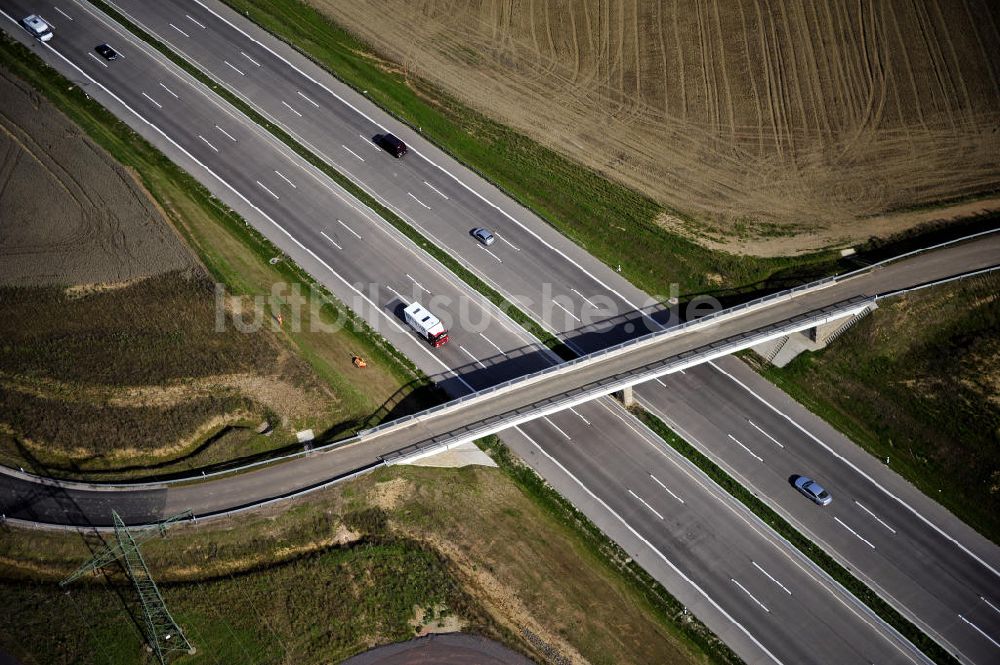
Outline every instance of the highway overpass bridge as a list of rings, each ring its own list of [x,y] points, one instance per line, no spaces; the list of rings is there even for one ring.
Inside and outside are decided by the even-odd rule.
[[[913,257],[906,257],[762,298],[676,327],[656,332],[542,371],[530,374],[363,432],[353,439],[259,464],[207,476],[154,483],[100,485],[55,481],[18,470],[0,469],[0,510],[6,519],[58,525],[108,526],[113,505],[129,524],[145,524],[190,508],[198,518],[228,514],[325,486],[344,476],[432,453],[438,449],[507,429],[515,425],[793,332],[813,328],[837,329],[852,318],[861,315],[881,298],[932,283],[994,269],[1000,264],[1000,233],[992,233],[972,242],[956,243]]]

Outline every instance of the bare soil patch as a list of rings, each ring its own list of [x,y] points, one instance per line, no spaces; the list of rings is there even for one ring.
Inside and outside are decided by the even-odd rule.
[[[0,67],[0,203],[0,285],[57,285],[122,284],[138,278],[195,267],[198,263],[130,172],[85,137],[81,131],[31,88]]]
[[[308,1],[413,73],[482,112],[589,167],[697,220],[683,229],[686,236],[731,252],[775,256],[889,235],[928,221],[926,213],[895,212],[1000,190],[1000,4],[986,0],[872,3],[759,0],[715,0],[644,2],[470,2],[382,0]],[[949,219],[961,211],[931,213],[931,219]],[[996,199],[973,208],[996,210]]]

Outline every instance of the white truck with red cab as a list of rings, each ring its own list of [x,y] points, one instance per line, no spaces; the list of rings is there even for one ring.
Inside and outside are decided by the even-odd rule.
[[[448,332],[438,318],[417,302],[414,302],[403,309],[406,322],[423,337],[435,348],[440,347],[448,341]]]

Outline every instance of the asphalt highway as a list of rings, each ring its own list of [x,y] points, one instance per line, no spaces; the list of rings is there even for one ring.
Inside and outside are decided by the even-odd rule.
[[[500,315],[477,343],[463,341],[459,348],[447,346],[434,352],[442,363],[427,358],[429,351],[418,346],[414,337],[392,320],[403,297],[396,293],[446,294],[457,302],[464,298],[474,303],[482,300],[461,288],[456,288],[439,267],[422,257],[393,231],[360,210],[330,184],[289,155],[287,151],[213,101],[208,99],[156,58],[146,58],[140,72],[119,66],[142,59],[127,36],[117,34],[107,25],[96,25],[80,4],[59,7],[72,15],[72,26],[57,15],[45,14],[57,25],[57,39],[75,46],[73,62],[114,90],[121,99],[148,116],[163,111],[155,120],[177,143],[204,164],[225,175],[225,179],[251,200],[255,209],[288,227],[296,240],[310,250],[303,263],[315,263],[317,255],[349,283],[373,283],[396,289],[378,288],[372,298],[386,321],[387,336],[423,366],[439,364],[436,371],[457,370],[468,386],[455,386],[456,395],[469,387],[478,388],[546,365],[550,360]],[[537,230],[514,206],[481,183],[461,184],[437,167],[446,160],[400,128],[392,128],[420,151],[413,155],[431,154],[433,161],[408,159],[397,161],[361,140],[390,121],[368,124],[355,145],[342,138],[343,152],[339,158],[332,157],[337,139],[332,133],[328,144],[319,144],[327,132],[339,131],[342,123],[351,124],[338,114],[331,117],[335,105],[322,96],[322,86],[310,91],[293,83],[300,101],[281,122],[340,167],[345,166],[364,186],[493,282],[509,297],[519,292],[532,295],[513,299],[557,331],[570,334],[581,327],[579,319],[589,303],[607,298],[625,311],[633,304],[646,304],[619,276],[585,256],[539,221]],[[541,430],[532,437],[544,446],[551,445],[559,461],[590,464],[590,470],[580,470],[580,476],[599,481],[597,456],[591,454],[593,445],[600,449],[600,437],[574,436],[582,448],[567,450],[557,444],[563,436],[585,420],[593,432],[610,433],[631,452],[646,444],[631,434],[600,404],[578,409],[581,415],[570,413],[551,416],[551,431]],[[160,489],[148,491],[147,500],[133,503],[136,518],[182,507],[172,499],[181,495]],[[501,241],[487,252],[467,236],[472,225],[486,225],[500,232]],[[127,57],[115,63],[102,63],[92,55],[93,44],[120,38],[122,43],[111,42]],[[274,90],[290,98],[280,86],[286,74],[272,72],[256,91],[248,89],[247,97]],[[794,633],[766,624],[759,624],[767,642],[794,642]],[[561,299],[564,308],[554,304],[545,311],[546,296],[539,290],[540,272],[562,287],[553,290],[550,300]],[[292,123],[311,117],[309,100],[325,105],[312,124],[320,130],[318,136],[305,135],[311,124],[292,127]],[[582,340],[596,340],[607,344],[618,340],[618,331],[627,334],[622,326],[604,331],[607,336],[576,336],[578,344],[588,350]],[[685,559],[689,574],[714,580],[715,571],[706,570],[707,563]],[[218,505],[237,505],[237,494],[228,494],[220,488],[210,492]],[[658,525],[642,512],[631,511],[628,521],[646,525],[653,533]],[[199,5],[185,3],[181,18],[188,20],[188,14],[204,26]],[[265,66],[266,48],[260,54],[245,47],[239,51]],[[708,549],[720,556],[730,550],[725,543],[718,543],[701,553],[709,562]],[[513,221],[489,203],[498,200],[519,218]],[[3,7],[14,6],[19,14],[37,10],[26,3],[3,3]],[[151,10],[170,9],[171,3],[142,3]],[[226,44],[226,39],[217,40],[196,38],[192,43]],[[238,81],[251,76],[247,68],[231,74]],[[725,621],[712,626],[722,634],[728,625]],[[228,70],[235,58],[226,57],[221,64]],[[95,505],[107,500],[104,492],[95,496]],[[772,563],[780,568],[788,566],[780,557]],[[816,643],[837,646],[836,638],[828,642],[821,640]],[[800,651],[788,651],[787,656],[801,658]],[[732,582],[715,588],[737,588]],[[536,307],[528,307],[525,299],[536,301]],[[560,254],[573,258],[561,264]],[[260,109],[263,96],[253,98]],[[416,188],[421,183],[426,188],[422,195]],[[681,479],[680,486],[690,485],[692,481]],[[573,268],[574,263],[586,266],[586,270]],[[275,117],[276,110],[268,109],[267,114]],[[728,523],[724,529],[740,529]],[[232,124],[219,123],[220,116]],[[186,91],[182,103],[180,87]],[[872,657],[872,661],[894,660]],[[827,662],[844,662],[832,657]],[[349,158],[358,161],[351,168]],[[435,204],[430,196],[440,196]],[[620,471],[634,473],[625,466]],[[156,83],[153,93],[146,90]],[[188,32],[189,25],[177,33]],[[370,155],[360,150],[367,146]],[[776,647],[774,653],[785,654]],[[303,185],[306,180],[316,184]]]

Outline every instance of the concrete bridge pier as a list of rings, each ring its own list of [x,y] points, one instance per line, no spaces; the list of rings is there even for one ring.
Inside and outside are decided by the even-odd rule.
[[[618,393],[620,399],[626,408],[631,407],[635,402],[633,394],[633,386],[627,386]]]

